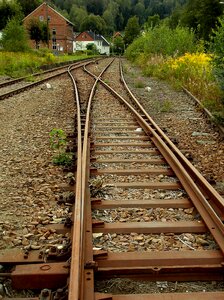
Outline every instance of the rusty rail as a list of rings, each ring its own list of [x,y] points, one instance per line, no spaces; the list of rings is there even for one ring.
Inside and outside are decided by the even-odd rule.
[[[196,181],[203,185],[204,190],[213,196],[212,200],[220,209],[220,210],[224,208],[224,200],[192,165],[175,146],[152,119],[143,108],[128,88],[124,80],[123,76],[121,76],[126,88],[129,92],[136,105],[138,106],[147,118],[147,121],[122,97],[106,83],[101,79],[99,78],[100,83],[112,93],[117,98],[125,104],[135,116],[147,135],[148,135],[159,150],[172,169],[191,198],[195,206],[201,215],[208,228],[224,254],[224,226],[220,218],[207,200],[204,191],[204,195],[195,182]],[[183,161],[187,165],[187,169],[182,164]],[[188,175],[193,173],[194,178]],[[95,77],[95,75],[86,70],[90,74]],[[153,127],[147,123],[148,120]],[[181,157],[182,161],[181,161],[177,158]],[[178,153],[177,157],[174,153]]]
[[[112,94],[121,102],[126,105],[139,124],[170,166],[201,216],[208,230],[210,231],[220,248],[221,252],[208,253],[208,256],[203,258],[204,253],[197,251],[192,253],[182,252],[179,257],[178,252],[174,253],[170,253],[168,260],[166,258],[167,254],[161,254],[155,253],[145,254],[139,253],[135,254],[129,253],[122,254],[110,253],[97,253],[106,259],[97,259],[98,265],[106,276],[108,271],[108,276],[119,270],[118,274],[122,274],[122,270],[127,274],[131,274],[131,267],[136,273],[136,277],[144,277],[144,267],[148,268],[148,272],[151,265],[152,277],[154,277],[154,272],[159,272],[163,270],[167,272],[171,271],[176,268],[180,273],[186,269],[191,268],[200,269],[212,264],[212,255],[217,258],[216,262],[219,269],[222,265],[224,250],[224,226],[219,215],[224,206],[223,200],[219,194],[213,189],[193,166],[186,159],[144,110],[129,90],[132,100],[141,112],[141,115],[135,110],[133,106],[122,97],[99,77],[85,69],[88,74],[92,76],[99,82]],[[86,266],[86,285],[84,285],[84,290],[89,292],[84,292],[82,300],[95,299],[165,299],[163,295],[120,295],[94,294],[94,289],[93,284],[94,274],[93,270],[97,265],[93,258],[92,250],[88,249],[87,253],[89,260]],[[94,225],[94,232],[133,232],[133,225],[107,225],[100,222]],[[90,212],[91,208],[89,194],[86,180],[89,174],[87,167],[89,163],[85,164],[86,175],[82,185],[84,199],[88,206],[87,212]],[[89,119],[86,123],[86,143],[84,153],[88,153],[89,143]],[[87,230],[91,236],[87,236],[87,245],[91,247],[92,226],[89,220]],[[191,296],[184,294],[168,295],[174,299],[192,299]],[[206,293],[206,297],[214,296],[214,299],[221,299],[224,293]],[[210,278],[208,273],[208,277],[204,277],[200,271],[195,278]],[[195,299],[202,299],[203,295],[199,293],[194,295]],[[105,202],[103,207],[113,207],[115,203],[107,205]],[[167,277],[165,273],[164,276],[159,277],[166,281]],[[87,155],[83,157],[83,162],[90,157]],[[88,112],[88,120],[91,103],[89,101]],[[141,231],[140,227],[135,227],[140,232],[146,232],[148,231]],[[95,206],[100,207],[101,200],[97,206],[97,198]],[[178,228],[176,232],[184,230],[184,228]],[[125,184],[116,184],[117,187],[121,186],[125,186]],[[207,199],[211,195],[211,204]],[[150,273],[146,273],[146,277],[150,278]],[[168,226],[166,232],[170,232]],[[123,75],[121,75],[123,82],[124,80]],[[156,228],[155,232],[160,229]]]
[[[76,181],[76,188],[75,192],[76,198],[74,212],[73,220],[74,224],[74,228],[72,236],[72,252],[70,273],[69,296],[70,299],[79,299],[81,274],[80,273],[82,265],[83,257],[82,259],[83,253],[82,241],[83,235],[83,205],[81,196],[82,184],[82,140],[81,121],[80,102],[79,95],[76,82],[75,82],[74,78],[71,73],[72,67],[69,67],[68,73],[72,81],[74,88],[74,95],[76,100],[77,118],[77,158]]]
[[[80,122],[80,126],[78,128],[78,150],[79,148],[78,155],[77,181],[76,190],[76,202],[74,214],[74,221],[73,244],[70,277],[69,299],[74,300],[83,299],[84,293],[89,291],[83,288],[86,284],[91,285],[91,291],[93,288],[93,270],[88,270],[86,265],[87,255],[85,246],[86,247],[92,246],[87,244],[92,234],[91,223],[86,222],[86,218],[89,213],[88,209],[89,209],[88,201],[89,197],[88,183],[89,177],[89,155],[90,146],[89,137],[90,115],[91,104],[99,79],[112,62],[104,69],[96,80],[93,86],[89,97],[86,116],[83,144],[83,148],[82,149],[81,132],[81,118],[79,100],[77,87],[74,80],[75,91],[77,104],[78,118]],[[88,256],[91,251],[88,248]],[[90,265],[92,260],[90,258]]]
[[[45,78],[32,83],[31,83],[19,88],[11,90],[11,91],[4,93],[0,95],[0,100],[3,100],[12,96],[20,93],[27,90],[39,85],[48,80],[58,77],[62,75],[67,74],[67,69],[55,74],[51,75]],[[82,61],[71,65],[71,69],[73,69],[81,67],[86,64],[89,64],[95,62],[95,60],[91,60],[87,62],[82,62]],[[19,80],[15,82],[20,82],[25,78],[17,79]],[[64,70],[64,67],[58,67],[59,70],[63,68]],[[46,73],[50,73],[52,71],[46,71]],[[40,75],[42,74],[38,74],[36,75]],[[54,71],[56,70],[55,68]]]
[[[64,299],[68,291],[68,300],[122,300],[126,299],[141,300],[160,300],[164,299],[183,300],[192,300],[223,299],[224,292],[205,293],[177,294],[117,295],[98,293],[94,291],[94,277],[107,278],[123,276],[136,279],[161,280],[170,280],[175,281],[181,278],[185,280],[193,279],[208,280],[212,278],[216,280],[223,280],[224,228],[222,221],[224,202],[221,197],[207,182],[168,138],[158,126],[150,117],[128,88],[123,76],[121,64],[120,69],[121,79],[124,83],[131,97],[128,101],[122,97],[118,93],[102,80],[103,75],[115,60],[111,60],[98,77],[84,67],[85,71],[95,79],[88,101],[87,112],[85,116],[81,115],[79,91],[72,72],[74,65],[67,70],[74,88],[77,114],[76,119],[77,133],[76,137],[77,147],[75,198],[75,205],[73,209],[72,254],[69,262],[45,262],[44,258],[32,253],[26,258],[12,255],[5,258],[5,263],[11,263],[20,264],[13,273],[15,284],[21,285],[21,279],[27,278],[26,283],[27,288],[32,288],[31,283],[35,282],[37,288],[46,281],[53,290],[61,284],[61,277],[67,284],[64,289],[59,290],[53,296],[49,290],[43,290],[39,299]],[[150,162],[154,164],[166,163],[172,168],[152,170],[122,169],[122,170],[90,168],[90,152],[92,147],[111,146],[117,138],[109,136],[100,137],[103,141],[94,145],[90,138],[90,125],[92,104],[98,84],[102,85],[129,110],[131,117],[131,125],[136,122],[142,127],[144,136],[121,137],[122,143],[116,144],[128,146],[134,145],[126,139],[132,139],[136,141],[141,153],[162,154],[163,158],[149,159],[143,159],[144,164]],[[219,246],[219,250],[176,251],[176,250],[157,252],[135,252],[117,253],[100,250],[93,250],[92,239],[92,233],[129,233],[133,232],[142,233],[177,233],[190,232],[195,233],[210,232]],[[128,175],[133,173],[158,175],[162,173],[168,176],[176,175],[179,181],[171,182],[126,182],[117,182],[115,187],[132,188],[151,188],[178,189],[183,186],[190,199],[181,199],[177,204],[174,200],[156,201],[150,200],[150,204],[145,200],[141,201],[131,200],[126,202],[122,200],[110,201],[91,198],[89,183],[90,176],[107,174]],[[169,222],[165,225],[161,222],[137,223],[105,223],[99,220],[92,221],[91,209],[111,209],[118,206],[125,208],[139,207],[146,208],[150,207],[155,208],[159,206],[165,208],[190,208],[193,204],[202,218],[203,222],[192,221]],[[123,162],[120,158],[112,158],[109,163],[116,163]],[[10,277],[12,273],[4,273],[0,276]],[[148,150],[149,144],[157,147]],[[85,121],[84,133],[82,133],[82,125]],[[70,266],[70,276],[67,283],[68,272]],[[108,139],[112,139],[111,143],[103,142]],[[31,271],[29,262],[33,263]],[[148,142],[146,146],[141,140]],[[31,274],[33,282],[29,281]],[[119,153],[126,153],[122,149]],[[3,256],[0,261],[4,263]]]
[[[224,214],[223,210],[224,204],[224,200],[221,196],[207,181],[200,173],[190,162],[172,142],[164,133],[149,115],[142,106],[133,94],[127,85],[124,78],[122,70],[122,66],[120,62],[120,70],[121,80],[132,99],[134,103],[140,111],[146,117],[148,121],[151,125],[154,130],[160,135],[163,140],[167,145],[173,152],[191,177],[194,182],[203,194],[205,198],[210,198],[210,204],[219,216],[223,219]]]

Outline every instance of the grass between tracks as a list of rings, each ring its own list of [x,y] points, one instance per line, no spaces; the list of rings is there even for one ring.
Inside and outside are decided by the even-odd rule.
[[[15,52],[8,52],[0,51],[0,75],[4,76],[5,75],[12,77],[20,77],[28,75],[40,71],[40,67],[44,65],[48,65],[55,64],[66,61],[73,61],[87,58],[86,54],[74,55],[63,55],[55,56],[48,51],[35,51],[19,53]]]

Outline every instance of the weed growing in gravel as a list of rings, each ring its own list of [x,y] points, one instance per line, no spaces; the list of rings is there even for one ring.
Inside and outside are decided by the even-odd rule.
[[[171,101],[169,100],[164,100],[166,101],[159,102],[155,102],[154,106],[157,111],[157,112],[168,113],[172,111],[172,107],[173,105]]]
[[[137,79],[134,85],[136,89],[137,88],[143,88],[144,87],[144,83],[143,82],[141,79]]]
[[[168,100],[165,100],[162,105],[161,110],[161,112],[168,112],[166,113],[171,112],[172,108],[172,102]]]
[[[66,152],[66,149],[68,144],[67,137],[65,133],[62,129],[57,129],[55,128],[51,130],[50,135],[50,143],[51,149],[55,151],[56,154],[53,156],[53,160],[52,160],[54,164],[64,166],[71,166],[73,157],[73,153],[71,152]]]

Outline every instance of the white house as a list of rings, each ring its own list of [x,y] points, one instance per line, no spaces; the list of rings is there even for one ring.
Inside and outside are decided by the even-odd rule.
[[[95,44],[96,47],[100,54],[103,54],[110,55],[110,45],[108,41],[101,35],[91,31],[84,31],[86,32],[79,33],[75,38],[75,43],[74,47],[75,51],[84,51],[87,49],[87,45],[93,43],[91,44]]]

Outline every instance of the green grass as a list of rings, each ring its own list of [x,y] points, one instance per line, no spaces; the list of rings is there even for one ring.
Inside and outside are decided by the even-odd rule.
[[[49,65],[62,62],[69,61],[78,60],[83,59],[88,57],[84,54],[78,55],[65,55],[55,56],[48,51],[32,51],[24,53],[8,52],[0,51],[0,75],[5,76],[3,75],[9,76],[15,78],[29,75],[36,72],[39,72],[42,65]]]

